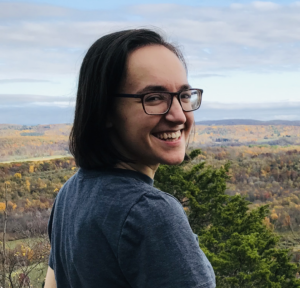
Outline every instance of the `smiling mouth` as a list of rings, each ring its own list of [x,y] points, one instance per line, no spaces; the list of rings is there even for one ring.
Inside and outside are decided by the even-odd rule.
[[[170,142],[178,140],[181,136],[181,130],[179,130],[175,132],[171,132],[157,133],[151,135],[153,135],[157,138],[164,141],[172,141]]]

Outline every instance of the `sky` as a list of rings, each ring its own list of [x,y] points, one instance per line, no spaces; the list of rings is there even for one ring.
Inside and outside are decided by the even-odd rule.
[[[188,65],[188,79],[192,87],[204,89],[202,107],[194,113],[196,121],[230,119],[285,120],[300,120],[300,1],[271,1],[187,0],[160,1],[134,0],[121,1],[85,0],[70,0],[0,1],[0,123],[20,124],[29,125],[63,123],[73,123],[78,74],[82,59],[92,43],[105,34],[124,29],[139,28],[149,28],[160,32],[171,42],[180,47]]]

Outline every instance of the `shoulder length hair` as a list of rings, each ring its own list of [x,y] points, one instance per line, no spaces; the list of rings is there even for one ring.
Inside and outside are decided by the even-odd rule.
[[[135,29],[116,32],[104,36],[98,39],[88,50],[84,58],[80,69],[76,102],[74,120],[69,139],[69,147],[70,151],[74,157],[77,166],[88,169],[95,169],[107,166],[111,167],[120,162],[132,162],[120,154],[113,146],[109,138],[106,122],[107,116],[113,104],[114,99],[113,95],[118,91],[124,76],[127,57],[129,53],[138,48],[149,45],[162,45],[172,51],[182,62],[186,69],[186,65],[182,54],[179,49],[165,40],[161,35],[154,31],[147,29]]]

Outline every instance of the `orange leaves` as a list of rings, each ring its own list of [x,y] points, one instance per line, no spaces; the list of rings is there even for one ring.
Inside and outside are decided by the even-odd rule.
[[[286,226],[290,226],[291,220],[290,215],[286,215],[284,221],[283,225]]]
[[[271,216],[272,221],[273,220],[277,220],[278,218],[278,217],[277,213],[272,213]]]

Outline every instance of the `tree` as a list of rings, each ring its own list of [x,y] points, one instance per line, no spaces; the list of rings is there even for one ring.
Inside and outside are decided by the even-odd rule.
[[[32,274],[35,274],[35,278],[39,278],[45,274],[45,267],[47,267],[50,249],[50,246],[43,219],[36,214],[35,220],[27,224],[27,230],[20,226],[20,230],[16,227],[15,228],[19,234],[23,236],[22,241],[14,247],[14,245],[8,245],[7,236],[7,228],[9,225],[7,224],[9,207],[11,211],[15,208],[15,204],[8,200],[7,193],[9,182],[5,182],[5,191],[4,198],[5,202],[3,214],[3,238],[0,242],[0,258],[1,270],[0,274],[1,278],[1,287],[3,288],[7,287],[14,288],[32,287],[30,283]]]
[[[275,288],[279,287],[288,288],[300,287],[300,280],[296,278],[296,274],[299,269],[297,265],[290,262],[291,256],[289,250],[277,248],[280,238],[265,225],[265,219],[269,214],[268,205],[251,210],[247,207],[251,204],[239,195],[231,196],[225,194],[228,177],[229,163],[218,169],[206,167],[204,162],[195,165],[185,162],[177,166],[171,166],[161,165],[155,175],[155,186],[160,189],[175,196],[184,206],[192,229],[198,236],[200,246],[212,264],[216,275],[217,287],[223,288],[254,287]],[[194,159],[202,152],[198,149],[190,154],[190,158]]]

